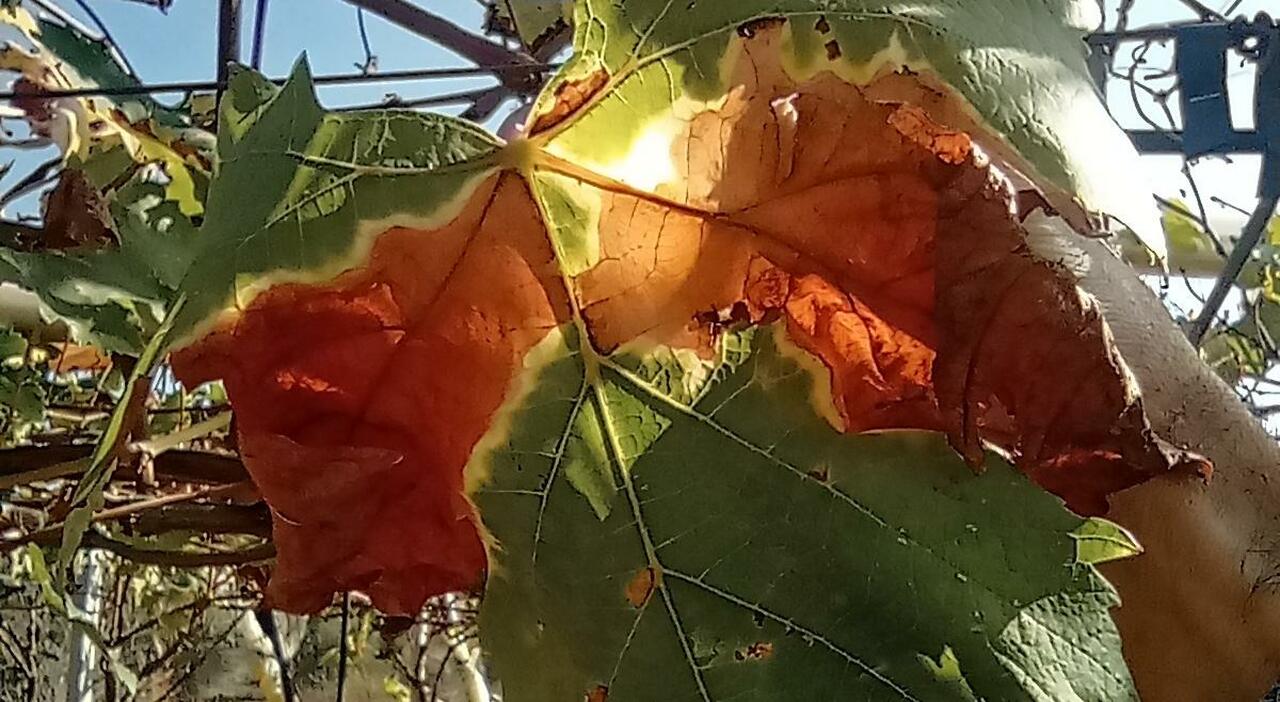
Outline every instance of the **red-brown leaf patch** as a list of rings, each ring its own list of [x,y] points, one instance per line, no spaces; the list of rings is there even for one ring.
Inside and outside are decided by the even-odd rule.
[[[244,462],[272,509],[279,558],[266,594],[272,606],[292,611],[315,611],[329,604],[334,592],[362,589],[384,612],[413,615],[428,596],[480,584],[486,559],[472,507],[462,492],[462,467],[499,406],[525,353],[563,319],[567,308],[545,233],[522,180],[503,174],[482,185],[458,218],[434,232],[394,228],[379,236],[365,264],[324,285],[278,285],[258,297],[234,322],[174,356],[175,370],[188,384],[223,377],[237,414]]]

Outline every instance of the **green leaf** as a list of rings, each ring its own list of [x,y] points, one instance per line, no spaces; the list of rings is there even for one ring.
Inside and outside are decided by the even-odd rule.
[[[1194,220],[1176,210],[1189,211],[1183,201],[1175,199],[1162,213],[1161,219],[1170,265],[1180,272],[1190,275],[1214,275],[1222,268],[1223,258],[1219,256],[1208,235]]]
[[[17,356],[21,356],[26,353],[28,346],[27,341],[23,335],[11,329],[4,329],[0,334],[0,360],[7,359]]]
[[[922,661],[935,677],[951,685],[957,697],[965,702],[978,702],[959,667],[959,662],[951,648],[947,646],[937,661],[925,656],[921,656]]]
[[[1076,542],[1076,561],[1081,564],[1092,565],[1132,557],[1141,553],[1143,549],[1132,534],[1121,526],[1104,518],[1092,518],[1070,533]]]
[[[163,185],[132,179],[111,194],[110,208],[119,245],[100,249],[78,249],[31,252],[0,249],[0,279],[37,293],[47,316],[67,321],[76,340],[96,344],[108,350],[138,354],[159,324],[191,262],[197,247],[197,231],[178,203],[166,197]],[[112,160],[112,151],[102,156]]]
[[[1260,375],[1266,371],[1268,358],[1265,346],[1254,336],[1243,331],[1231,328],[1224,328],[1214,332],[1202,344],[1199,350],[1201,358],[1211,368],[1227,383],[1234,384],[1246,375]]]
[[[1078,552],[1083,537],[1114,536],[1101,522],[1083,522],[998,460],[982,476],[975,476],[938,437],[910,432],[854,437],[837,434],[811,410],[809,378],[763,331],[737,345],[729,339],[707,385],[688,404],[665,378],[687,376],[680,368],[650,358],[604,364],[594,376],[569,335],[512,418],[510,437],[479,460],[488,465],[489,481],[472,495],[496,543],[481,621],[485,648],[513,700],[580,700],[599,685],[608,688],[608,700],[675,699],[956,699],[957,669],[979,699],[1136,700],[1107,611],[1118,599]],[[600,452],[609,455],[608,495],[573,478],[569,467]]]
[[[140,85],[139,81],[127,71],[104,41],[85,36],[73,27],[39,17],[36,21],[37,32],[32,37],[43,49],[53,55],[85,85],[107,88],[128,88]],[[153,117],[163,124],[180,125],[187,123],[185,115],[164,106],[149,96],[141,95],[115,101],[136,121],[144,117]]]

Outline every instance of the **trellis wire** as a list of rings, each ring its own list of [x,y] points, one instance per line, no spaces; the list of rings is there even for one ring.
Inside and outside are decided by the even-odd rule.
[[[226,87],[226,82],[220,83],[215,80],[159,83],[109,87],[98,86],[57,90],[48,90],[24,92],[10,91],[0,92],[0,100],[25,99],[51,99],[67,97],[126,97],[173,92],[210,91]],[[481,65],[468,67],[395,70],[376,73],[350,73],[313,76],[313,82],[318,85],[342,85],[483,76],[511,70],[512,66]],[[541,63],[525,66],[520,66],[518,70],[544,71],[559,67],[557,63]],[[288,80],[285,76],[267,79],[274,84],[283,84]]]

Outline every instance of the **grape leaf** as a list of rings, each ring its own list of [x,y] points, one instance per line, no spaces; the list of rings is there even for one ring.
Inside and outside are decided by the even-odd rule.
[[[365,590],[382,610],[409,615],[431,594],[487,583],[486,619],[498,670],[528,699],[653,697],[633,672],[655,667],[688,673],[664,699],[860,689],[887,699],[950,699],[963,690],[991,699],[1127,699],[1133,696],[1107,610],[1117,600],[1095,572],[1099,531],[1009,469],[1010,463],[1083,514],[1105,512],[1107,495],[1178,467],[1206,471],[1204,460],[1169,447],[1150,432],[1139,395],[1095,305],[1066,269],[1037,257],[1015,209],[1012,184],[990,155],[1016,151],[1036,185],[1088,197],[1098,163],[1066,155],[1074,133],[1050,113],[1071,89],[1077,35],[1058,10],[1018,5],[1001,22],[1045,21],[1009,44],[986,11],[940,2],[871,11],[858,3],[759,7],[635,2],[624,7],[586,2],[576,9],[575,58],[548,87],[531,115],[527,138],[505,144],[458,119],[396,111],[328,113],[318,105],[304,65],[279,91],[251,72],[238,73],[221,106],[218,158],[198,255],[182,282],[174,370],[189,384],[222,377],[235,410],[245,464],[271,508],[279,559],[267,592],[272,607],[314,612],[344,589]],[[1013,58],[1033,46],[1062,53],[1037,65],[1037,82]],[[928,436],[858,437],[883,429],[942,431],[961,457]],[[986,92],[1028,105],[1016,116]],[[985,87],[969,96],[966,75]]]
[[[36,292],[47,315],[67,322],[75,339],[90,341],[108,350],[137,354],[158,327],[196,251],[196,230],[175,201],[165,198],[163,185],[133,180],[115,191],[110,207],[110,239],[106,243],[31,251],[0,249],[0,279]],[[58,218],[47,213],[46,232],[52,234]]]
[[[812,412],[810,377],[777,346],[784,329],[777,326],[743,337],[725,337],[713,368],[628,360],[608,364],[591,385],[571,337],[555,362],[542,368],[532,391],[512,418],[512,435],[485,457],[493,471],[474,497],[497,543],[480,623],[484,644],[511,696],[520,700],[580,699],[600,687],[614,700],[663,699],[956,699],[956,680],[938,676],[922,659],[949,649],[964,686],[983,699],[1136,700],[1106,609],[1118,600],[1091,568],[1073,566],[1073,527],[1092,534],[1099,527],[1069,515],[998,459],[977,479],[935,436],[903,432],[853,437],[839,434]],[[584,490],[583,467],[594,454],[619,455],[620,473],[598,478],[604,489]],[[684,402],[681,385],[691,375],[706,378],[692,406]],[[1036,698],[1040,684],[1056,691]]]

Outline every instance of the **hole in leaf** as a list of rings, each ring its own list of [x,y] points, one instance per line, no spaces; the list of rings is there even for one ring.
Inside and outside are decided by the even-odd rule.
[[[773,655],[774,647],[772,642],[759,641],[742,648],[735,650],[734,655],[735,660],[740,661],[759,661],[768,659]]]
[[[776,17],[761,18],[744,23],[738,27],[737,32],[740,37],[745,38],[753,38],[757,32],[775,27],[780,27],[786,22],[786,18]]]

